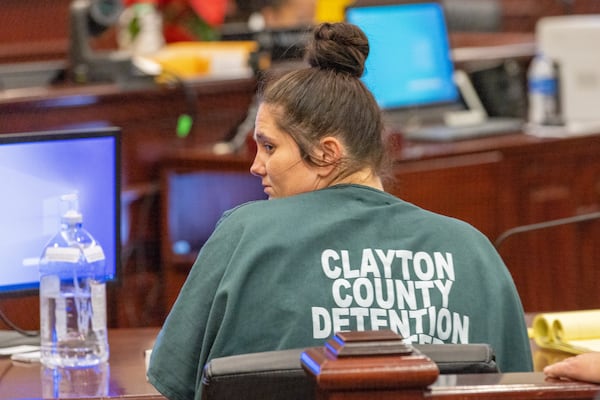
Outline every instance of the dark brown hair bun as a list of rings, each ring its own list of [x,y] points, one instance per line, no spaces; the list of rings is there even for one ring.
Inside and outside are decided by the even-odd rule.
[[[362,77],[364,70],[365,62],[369,52],[369,46],[367,37],[361,29],[352,24],[342,22],[340,23],[324,23],[317,26],[314,30],[314,36],[312,41],[308,45],[306,49],[305,58],[312,67],[326,70],[330,70],[347,73],[358,78]]]

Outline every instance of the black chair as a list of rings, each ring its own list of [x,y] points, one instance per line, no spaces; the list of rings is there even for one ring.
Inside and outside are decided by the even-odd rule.
[[[288,400],[307,400],[315,398],[315,383],[304,371],[299,358],[305,349],[291,349],[247,354],[216,358],[207,363],[203,375],[203,385],[202,400],[234,399],[257,400],[283,399]],[[427,345],[412,345],[417,350],[431,358],[437,365],[441,374],[490,373],[498,372],[493,349],[488,344],[425,344]]]

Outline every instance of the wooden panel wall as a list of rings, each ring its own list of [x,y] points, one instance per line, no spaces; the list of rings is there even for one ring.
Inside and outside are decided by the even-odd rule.
[[[2,0],[0,15],[0,63],[28,61],[64,59],[66,54],[68,33],[68,11],[71,0]]]
[[[596,0],[501,0],[502,6],[502,31],[534,32],[537,20],[542,17],[561,15],[600,13],[600,1]]]
[[[114,85],[76,86],[51,88],[30,88],[0,96],[0,133],[73,128],[80,126],[111,125],[122,127],[122,216],[127,220],[130,231],[122,253],[123,268],[120,272],[118,281],[110,285],[109,298],[109,318],[112,327],[160,325],[164,317],[161,293],[160,241],[159,237],[160,221],[158,186],[160,162],[166,152],[181,147],[203,147],[224,139],[245,116],[256,87],[254,78],[219,82],[197,82],[184,86],[159,86],[133,90],[124,90]],[[0,307],[13,321],[30,330],[39,325],[38,300],[35,295],[13,298],[0,297]],[[193,116],[192,130],[188,137],[181,138],[176,135],[178,117],[185,113]],[[5,328],[0,321],[0,329]]]
[[[64,59],[68,47],[68,20],[70,0],[2,0],[0,16],[0,63],[7,63],[19,61],[30,61],[54,59]],[[543,16],[572,14],[579,13],[600,13],[600,0],[497,0],[501,2],[502,16],[501,30],[508,32],[533,32],[536,20]],[[114,43],[114,32],[104,34],[112,39],[100,38],[96,40],[98,46],[103,47]]]

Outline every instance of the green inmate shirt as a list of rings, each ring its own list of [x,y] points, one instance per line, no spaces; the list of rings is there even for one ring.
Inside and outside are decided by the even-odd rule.
[[[485,236],[464,222],[429,212],[381,191],[359,185],[341,185],[286,198],[247,203],[225,213],[214,232],[202,249],[156,341],[148,373],[149,381],[169,399],[200,399],[202,366],[212,358],[244,353],[323,345],[336,331],[392,329],[412,343],[489,343],[494,347],[500,371],[531,371],[532,361],[522,306],[510,274],[495,250]]]

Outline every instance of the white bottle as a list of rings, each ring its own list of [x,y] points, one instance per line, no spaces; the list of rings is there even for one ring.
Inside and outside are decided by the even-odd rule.
[[[560,124],[560,118],[557,71],[554,62],[549,58],[540,53],[535,56],[532,60],[529,67],[527,76],[528,80],[528,95],[529,99],[528,110],[528,115],[529,123],[535,125],[556,125]]]
[[[40,319],[41,341],[41,363],[47,367],[86,367],[98,365],[108,360],[109,350],[107,337],[106,294],[104,275],[105,257],[101,246],[82,226],[83,218],[78,209],[76,195],[67,195],[62,197],[62,206],[67,210],[62,213],[60,230],[49,242],[44,249],[40,261]]]
[[[163,27],[162,16],[154,3],[149,1],[134,4],[125,9],[119,18],[117,40],[120,49],[131,51],[135,55],[147,55],[155,53],[163,47],[165,43],[163,32]]]

